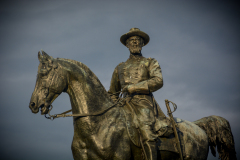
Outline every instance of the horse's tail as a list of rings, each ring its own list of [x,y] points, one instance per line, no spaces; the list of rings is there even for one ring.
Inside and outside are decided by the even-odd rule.
[[[216,156],[216,147],[217,145],[217,150],[219,154],[219,158],[221,158],[221,160],[237,160],[236,155],[235,147],[234,143],[234,139],[232,134],[231,129],[229,122],[225,119],[221,117],[217,116],[208,116],[210,117],[205,117],[199,120],[192,122],[194,123],[204,130],[208,136],[209,141],[209,145],[212,153],[215,158]]]

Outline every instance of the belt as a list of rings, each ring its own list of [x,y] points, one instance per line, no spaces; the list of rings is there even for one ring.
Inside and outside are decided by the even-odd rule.
[[[137,92],[130,94],[128,92],[124,92],[123,95],[123,97],[128,96],[132,96],[132,97],[136,95],[141,95],[152,96],[152,93],[147,94],[141,93],[135,93]]]

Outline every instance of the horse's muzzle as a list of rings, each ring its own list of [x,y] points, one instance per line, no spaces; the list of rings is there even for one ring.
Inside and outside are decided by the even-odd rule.
[[[36,103],[32,102],[30,102],[29,107],[31,109],[32,113],[36,113],[35,114],[39,112],[39,108],[37,106],[36,108]]]

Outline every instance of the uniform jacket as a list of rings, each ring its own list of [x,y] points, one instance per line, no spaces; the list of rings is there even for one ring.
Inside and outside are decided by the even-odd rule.
[[[111,94],[118,92],[126,86],[128,86],[134,88],[134,93],[145,94],[149,94],[159,89],[163,86],[163,81],[161,69],[158,62],[155,59],[151,58],[146,58],[140,55],[133,55],[131,54],[129,58],[126,62],[122,63],[119,64],[115,69],[112,76],[109,92]],[[111,97],[114,101],[118,98],[119,94],[116,94]]]

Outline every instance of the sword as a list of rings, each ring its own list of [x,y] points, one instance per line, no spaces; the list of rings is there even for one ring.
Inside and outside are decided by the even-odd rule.
[[[168,114],[170,118],[170,120],[172,124],[174,132],[175,138],[176,138],[177,146],[180,156],[180,159],[183,160],[183,156],[181,148],[179,139],[177,131],[177,125],[173,117],[173,116],[172,114],[175,110],[176,112],[177,106],[176,104],[172,102],[167,100],[168,99],[165,99],[165,103],[168,111]],[[170,102],[173,104],[174,110],[172,113],[171,109],[169,105],[169,101]]]

